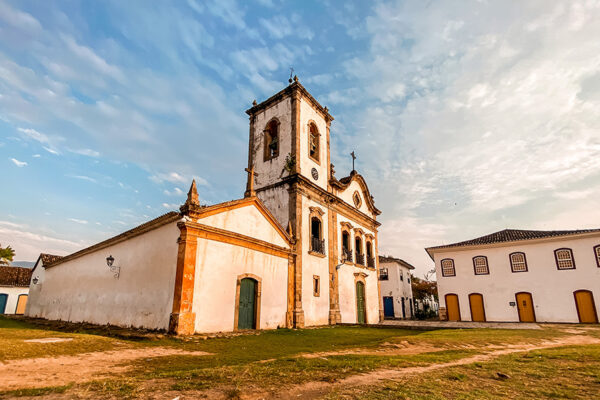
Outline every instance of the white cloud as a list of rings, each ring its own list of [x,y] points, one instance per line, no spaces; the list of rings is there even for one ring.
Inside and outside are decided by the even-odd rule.
[[[81,180],[87,181],[93,183],[97,183],[97,180],[88,176],[82,175],[65,175],[68,177]]]
[[[70,152],[81,155],[92,157],[99,157],[100,155],[101,154],[97,151],[90,149],[69,149]]]
[[[181,188],[176,187],[171,191],[165,189],[163,192],[165,195],[172,196],[180,196],[185,195],[185,192],[180,189]]]
[[[170,210],[175,210],[179,209],[180,205],[173,203],[172,204],[166,203],[162,203],[162,207],[163,207]]]
[[[18,167],[23,167],[28,165],[28,163],[23,161],[20,161],[14,158],[10,158],[11,161]]]
[[[80,219],[72,218],[67,218],[67,220],[78,224],[82,224],[84,225],[89,223],[87,222],[89,221]]]
[[[39,154],[35,154],[31,156],[34,158],[39,158],[42,156]]]
[[[35,130],[36,129],[28,128],[22,128],[20,127],[16,129],[24,135],[22,136],[25,136],[32,139],[44,144],[49,144],[49,141],[48,136]]]
[[[9,244],[15,249],[16,255],[20,260],[26,260],[35,261],[41,252],[59,255],[63,255],[68,254],[87,246],[88,242],[84,241],[76,242],[42,234],[32,232],[27,230],[28,228],[24,226],[3,226],[0,223],[0,243]]]
[[[47,147],[43,146],[44,149],[48,152],[55,155],[60,155],[60,154],[57,150]]]

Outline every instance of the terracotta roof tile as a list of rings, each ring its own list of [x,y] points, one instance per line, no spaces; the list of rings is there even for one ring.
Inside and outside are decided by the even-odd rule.
[[[20,267],[2,266],[0,269],[0,285],[5,286],[20,286],[25,287],[29,286],[30,281],[32,273],[32,270],[29,268]]]
[[[446,245],[430,247],[425,250],[430,250],[453,247],[459,247],[475,245],[480,245],[497,243],[518,241],[535,239],[553,237],[565,236],[588,233],[600,232],[600,229],[569,230],[547,231],[528,230],[507,229],[469,240]]]
[[[62,256],[59,256],[45,253],[41,253],[40,256],[43,265],[51,263],[58,260],[62,258]]]

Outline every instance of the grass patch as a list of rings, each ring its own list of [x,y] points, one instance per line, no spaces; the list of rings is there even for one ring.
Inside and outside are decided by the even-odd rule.
[[[60,386],[56,386],[37,388],[31,388],[21,389],[6,391],[0,391],[0,398],[19,397],[34,397],[47,395],[52,394],[60,394],[65,392],[73,385],[69,384],[69,385]]]
[[[366,400],[401,399],[490,399],[507,398],[530,399],[588,399],[597,398],[600,391],[600,345],[589,345],[585,346],[571,346],[540,350],[503,356],[488,362],[459,366],[431,372],[427,374],[408,376],[397,381],[388,383],[383,386],[357,390],[343,390],[330,394],[329,398],[359,399]]]

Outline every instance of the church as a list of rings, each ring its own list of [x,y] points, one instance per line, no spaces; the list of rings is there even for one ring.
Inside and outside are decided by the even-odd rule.
[[[330,160],[330,128],[333,118],[294,77],[284,89],[259,104],[255,101],[246,112],[249,116],[248,178],[244,198],[210,206],[200,205],[194,181],[181,210],[167,213],[121,234],[46,264],[34,272],[25,315],[49,319],[165,330],[184,335],[197,333],[254,329],[296,328],[344,323],[374,324],[383,319],[378,274],[378,210],[364,178],[353,169],[348,176],[338,179]]]

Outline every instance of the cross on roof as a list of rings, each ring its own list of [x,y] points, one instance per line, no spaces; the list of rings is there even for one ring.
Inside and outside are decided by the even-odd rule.
[[[356,158],[355,153],[353,150],[351,154],[350,154],[352,158],[352,171],[356,170],[355,169],[355,161],[357,157]]]

